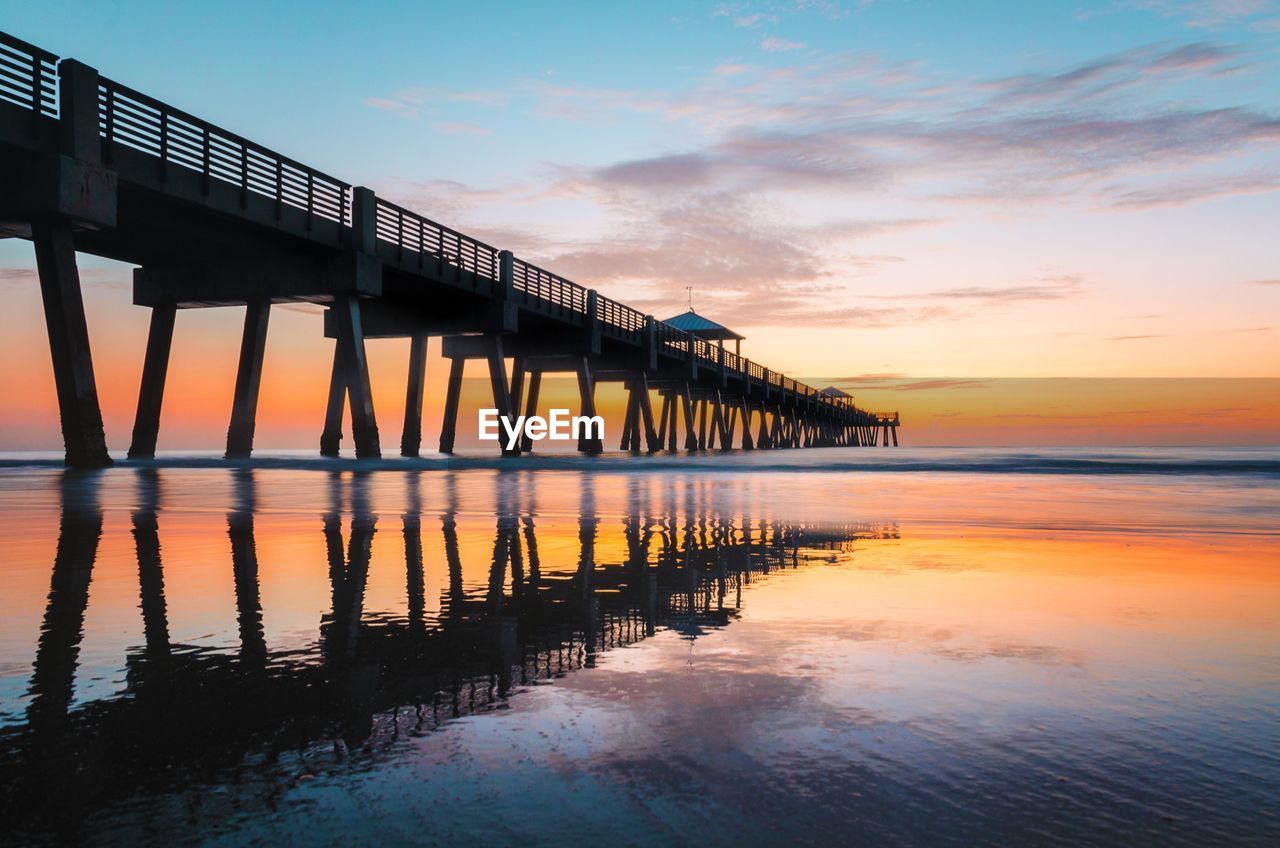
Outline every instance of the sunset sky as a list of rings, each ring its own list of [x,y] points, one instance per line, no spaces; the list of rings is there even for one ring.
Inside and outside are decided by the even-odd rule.
[[[867,391],[911,383],[889,400],[905,415],[944,413],[948,396],[974,416],[963,431],[915,442],[1074,441],[1033,427],[1011,435],[1007,408],[957,382],[1026,378],[1195,378],[1175,392],[1094,390],[1087,413],[1124,419],[1126,402],[1168,422],[1218,404],[1221,439],[1210,424],[1172,441],[1276,441],[1276,407],[1249,403],[1264,383],[1215,384],[1210,378],[1280,378],[1280,4],[1261,0],[1119,0],[1063,3],[815,2],[735,3],[382,4],[353,13],[349,3],[76,4],[49,1],[6,8],[5,30],[350,182],[358,184],[662,318],[684,310],[690,285],[695,308],[747,335],[743,354],[799,378]],[[60,442],[32,248],[26,241],[0,241],[0,284],[10,299],[0,315],[0,449],[55,448]],[[225,435],[242,310],[225,308],[180,314],[159,447],[218,447]],[[330,353],[317,306],[274,309],[262,397],[259,445],[309,447],[319,435]],[[146,311],[130,304],[128,267],[87,257],[81,262],[109,446],[126,447],[145,342]],[[371,353],[384,448],[398,439],[407,343],[376,342]],[[433,346],[427,419],[437,421],[444,380]]]

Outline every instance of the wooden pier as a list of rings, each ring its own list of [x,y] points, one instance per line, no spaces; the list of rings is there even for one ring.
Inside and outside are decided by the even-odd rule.
[[[77,251],[134,264],[133,302],[153,311],[129,457],[154,457],[176,311],[190,308],[246,307],[226,449],[227,457],[248,457],[252,451],[261,373],[272,304],[308,301],[325,305],[324,333],[335,340],[329,398],[319,447],[325,456],[339,453],[343,415],[349,407],[356,456],[377,458],[382,452],[365,354],[365,338],[411,338],[406,410],[400,453],[414,457],[420,452],[428,339],[439,336],[451,367],[439,450],[453,452],[463,364],[477,358],[488,366],[495,408],[506,418],[537,410],[542,373],[575,373],[583,415],[594,414],[596,384],[620,381],[629,397],[620,448],[634,452],[897,444],[898,416],[864,411],[846,396],[814,389],[718,345],[420,215],[107,78],[96,70],[0,32],[0,237],[30,238],[35,245],[68,466],[109,465],[76,262]],[[583,439],[578,450],[595,454],[605,447],[599,440]],[[533,445],[526,440],[507,453],[526,453]]]

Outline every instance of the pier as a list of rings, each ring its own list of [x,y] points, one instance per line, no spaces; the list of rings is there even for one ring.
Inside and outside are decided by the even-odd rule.
[[[536,414],[543,373],[575,374],[582,415],[595,415],[595,385],[620,382],[629,396],[619,449],[641,452],[897,445],[900,416],[865,411],[840,392],[812,388],[697,334],[660,320],[497,248],[118,83],[92,68],[0,32],[0,236],[34,241],[68,466],[95,467],[109,465],[75,254],[81,252],[134,264],[133,303],[152,312],[129,457],[154,457],[177,310],[243,306],[245,317],[226,443],[227,458],[246,458],[252,454],[261,375],[272,304],[307,301],[325,306],[323,333],[336,342],[319,452],[336,457],[348,409],[356,456],[380,458],[382,451],[365,353],[366,338],[411,339],[401,455],[417,456],[421,450],[425,370],[429,339],[438,336],[450,369],[439,450],[453,452],[464,363],[475,358],[487,365],[494,406],[504,418]],[[586,454],[604,451],[601,439],[582,439],[577,448]],[[504,451],[513,456],[533,449],[528,440]]]

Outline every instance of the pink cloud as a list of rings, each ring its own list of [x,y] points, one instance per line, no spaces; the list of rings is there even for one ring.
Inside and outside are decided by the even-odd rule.
[[[793,41],[773,36],[769,36],[762,39],[760,43],[760,47],[767,52],[786,52],[805,48],[807,45],[802,42]]]

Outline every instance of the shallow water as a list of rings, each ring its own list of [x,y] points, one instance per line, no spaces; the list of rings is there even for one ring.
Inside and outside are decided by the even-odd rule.
[[[587,472],[546,459],[539,471],[406,465],[384,474],[284,457],[230,470],[191,456],[85,475],[15,460],[0,472],[0,531],[6,540],[0,613],[0,800],[7,842],[349,844],[499,844],[1272,845],[1280,841],[1280,485],[1268,452],[1127,452],[1103,474],[1096,453],[1051,452],[1060,471],[1001,452],[911,470],[833,471],[863,451],[814,450],[720,459],[691,470],[610,460]]]

